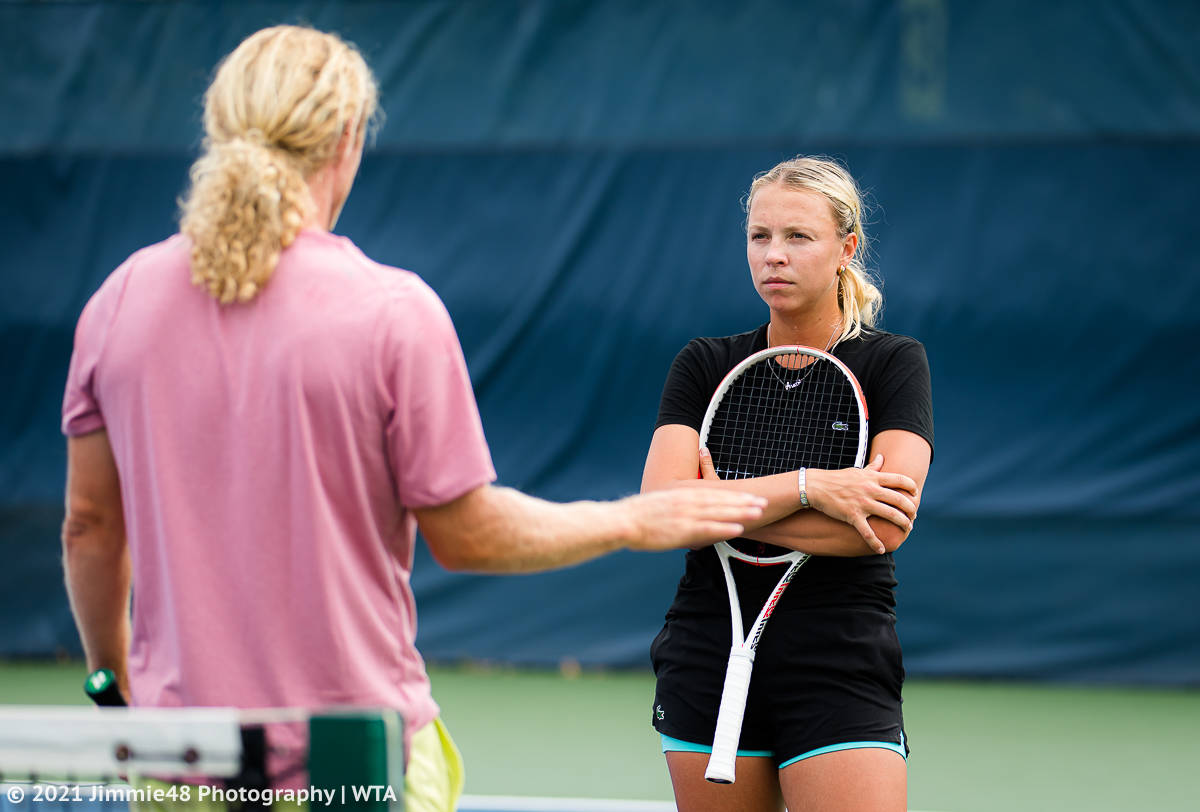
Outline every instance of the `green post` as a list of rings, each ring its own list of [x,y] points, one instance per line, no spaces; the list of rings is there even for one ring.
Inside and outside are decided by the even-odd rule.
[[[311,785],[319,790],[334,792],[332,807],[367,812],[396,812],[403,810],[404,760],[402,720],[394,710],[353,708],[321,711],[310,717],[309,773]]]

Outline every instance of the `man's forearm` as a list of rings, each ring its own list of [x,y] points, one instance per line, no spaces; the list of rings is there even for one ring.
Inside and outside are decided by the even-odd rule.
[[[79,631],[89,669],[108,668],[114,671],[121,689],[128,697],[127,659],[131,633],[129,613],[130,605],[131,563],[122,528],[97,528],[68,518],[63,531],[64,568],[70,605]]]
[[[467,523],[458,523],[453,543],[439,544],[429,534],[438,532],[427,520],[422,522],[422,528],[441,564],[451,569],[498,573],[509,572],[536,572],[580,563],[620,548],[622,538],[628,534],[620,525],[621,517],[608,503],[578,502],[568,505],[547,502],[508,488],[497,487],[483,490],[469,498],[477,501]],[[562,543],[565,538],[573,539],[571,544]]]

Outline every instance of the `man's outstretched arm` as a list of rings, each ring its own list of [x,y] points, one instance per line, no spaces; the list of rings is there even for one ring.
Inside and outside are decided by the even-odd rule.
[[[620,549],[658,551],[701,545],[741,535],[745,524],[759,518],[766,500],[748,494],[707,489],[673,489],[606,502],[583,501],[563,504],[545,501],[509,488],[484,485],[442,506],[414,510],[419,527],[435,558],[447,569],[497,573],[535,572],[577,564]]]

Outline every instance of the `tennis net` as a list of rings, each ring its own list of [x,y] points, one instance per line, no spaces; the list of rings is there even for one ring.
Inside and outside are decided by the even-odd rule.
[[[111,812],[129,809],[181,809],[328,808],[394,812],[403,809],[403,745],[401,718],[392,710],[351,708],[309,712],[295,709],[253,710],[222,708],[107,708],[20,706],[0,709],[0,810]]]

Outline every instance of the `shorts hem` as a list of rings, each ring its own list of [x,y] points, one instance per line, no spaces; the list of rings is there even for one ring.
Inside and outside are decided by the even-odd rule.
[[[859,741],[834,744],[814,749],[787,760],[779,765],[779,770],[812,757],[833,752],[855,749],[883,749],[895,752],[907,761],[907,754],[902,733],[900,744],[878,741]]]
[[[691,752],[711,754],[712,746],[685,741],[660,733],[663,753],[672,752]],[[740,749],[735,753],[739,757],[758,757],[769,758],[774,756],[773,752],[768,750],[744,750]]]
[[[879,741],[858,741],[833,744],[807,751],[779,764],[777,768],[781,769],[812,757],[834,752],[856,749],[882,749],[897,753],[907,761],[907,755],[903,737],[899,744]],[[662,752],[690,752],[711,754],[712,746],[683,740],[660,733]],[[773,758],[775,754],[769,750],[747,750],[739,749],[736,753],[738,757],[752,757]]]

